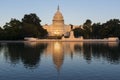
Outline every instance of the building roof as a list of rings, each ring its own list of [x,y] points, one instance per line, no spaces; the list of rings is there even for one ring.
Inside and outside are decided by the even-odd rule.
[[[57,11],[54,16],[53,19],[54,20],[64,20],[63,17],[62,12],[61,14],[60,9],[58,5]]]

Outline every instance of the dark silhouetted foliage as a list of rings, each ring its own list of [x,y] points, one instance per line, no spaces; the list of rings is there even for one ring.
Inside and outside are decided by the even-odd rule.
[[[48,33],[47,30],[46,30],[42,27],[40,23],[41,21],[37,15],[32,13],[27,15],[25,15],[23,19],[22,17],[22,22],[16,19],[11,19],[11,21],[7,23],[3,26],[3,30],[1,27],[0,30],[0,39],[3,40],[23,40],[25,36],[26,37],[32,37],[41,38],[45,38],[46,37]]]

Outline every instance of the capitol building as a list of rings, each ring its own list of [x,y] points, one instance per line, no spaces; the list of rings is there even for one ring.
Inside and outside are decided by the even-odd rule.
[[[61,12],[60,13],[59,5],[57,9],[57,10],[53,18],[52,23],[51,25],[46,24],[42,27],[48,31],[48,36],[58,36],[69,35],[69,32],[73,29],[77,27],[80,27],[78,26],[70,25],[66,25],[64,22],[64,18]]]

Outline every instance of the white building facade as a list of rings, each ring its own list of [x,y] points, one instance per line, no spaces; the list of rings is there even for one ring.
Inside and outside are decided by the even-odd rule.
[[[42,27],[48,31],[48,36],[61,36],[71,31],[71,25],[68,25],[64,24],[64,19],[62,13],[60,12],[59,5],[57,11],[55,14],[53,18],[53,22],[52,20],[53,23],[51,25],[47,25],[47,24]],[[73,24],[73,29],[77,27],[80,27],[78,26],[74,26]]]

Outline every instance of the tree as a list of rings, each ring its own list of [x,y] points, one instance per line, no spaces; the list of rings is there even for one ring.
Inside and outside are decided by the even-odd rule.
[[[33,13],[29,14],[25,14],[23,20],[22,18],[22,22],[35,25],[37,26],[41,26],[40,23],[41,21],[37,15]]]
[[[21,34],[22,25],[20,21],[16,19],[10,19],[12,20],[8,23],[7,23],[3,26],[4,30],[5,39],[14,40],[22,39],[21,38],[20,34]]]
[[[47,31],[48,30],[46,30],[42,27],[40,23],[41,21],[37,15],[33,13],[30,14],[26,15],[28,14],[24,15],[24,18],[22,20],[23,25],[24,37],[34,37],[43,38],[48,34]]]
[[[101,35],[100,31],[102,28],[100,23],[94,23],[92,26],[92,38],[101,38],[101,36],[100,33]]]
[[[102,24],[102,29],[100,31],[102,37],[119,37],[120,39],[120,21],[117,19],[112,19],[108,21],[107,22]]]
[[[76,28],[72,31],[74,31],[74,36],[77,37],[84,36],[84,32],[83,29],[80,28]]]
[[[0,26],[0,40],[4,39],[4,31]]]
[[[84,37],[87,38],[91,38],[92,27],[91,24],[92,26],[92,21],[88,19],[87,19],[85,23],[83,25],[84,33]]]
[[[92,23],[92,21],[88,19],[87,19],[85,23],[84,24],[85,27],[90,27]]]

